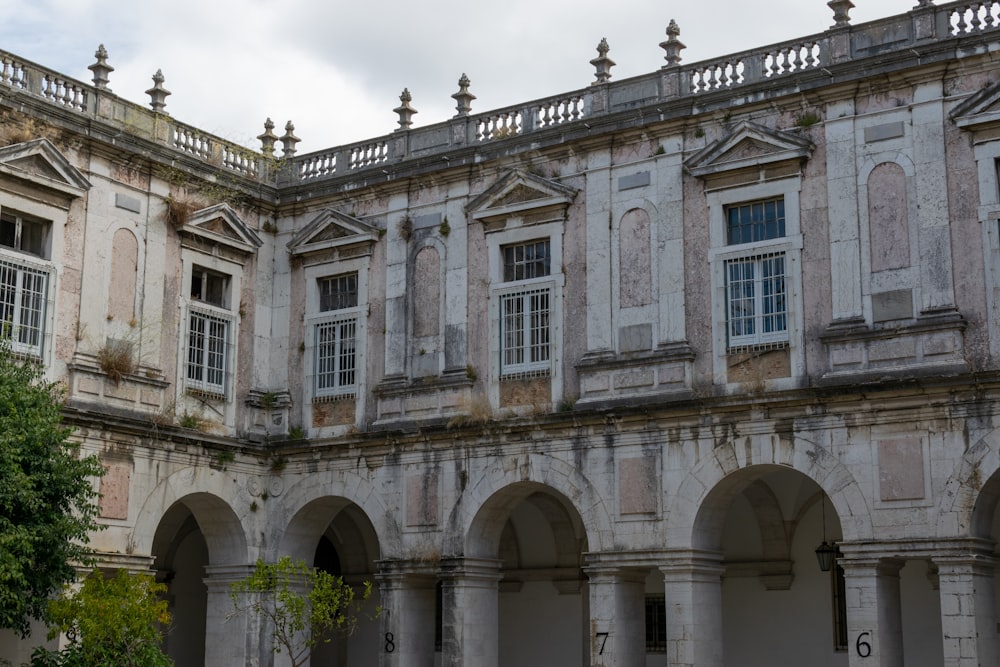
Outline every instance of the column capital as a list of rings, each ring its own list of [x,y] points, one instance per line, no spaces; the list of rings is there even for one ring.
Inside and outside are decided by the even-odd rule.
[[[377,571],[374,578],[380,585],[394,587],[404,586],[404,585],[421,588],[435,586],[438,578],[438,562],[419,560],[392,559],[374,561]]]
[[[459,579],[469,580],[498,581],[501,577],[501,569],[503,561],[496,559],[469,557],[452,557],[440,559],[440,576],[444,581]]]

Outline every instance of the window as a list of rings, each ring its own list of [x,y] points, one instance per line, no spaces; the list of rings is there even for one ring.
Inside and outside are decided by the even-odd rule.
[[[726,206],[726,237],[728,246],[753,245],[748,252],[724,261],[725,273],[727,338],[729,348],[746,347],[785,342],[788,338],[788,306],[785,252],[759,252],[768,250],[766,242],[785,238],[784,200],[780,198]]]
[[[226,396],[227,378],[230,369],[230,341],[233,318],[228,311],[230,300],[230,276],[209,270],[195,265],[191,273],[190,303],[188,311],[188,330],[186,364],[187,387],[192,390],[222,398]]]
[[[12,350],[17,353],[37,357],[42,357],[45,330],[49,285],[51,269],[36,259],[46,257],[48,250],[47,239],[50,226],[48,222],[5,209],[0,214],[0,248],[11,252],[0,254],[0,333],[11,341]]]
[[[317,282],[320,312],[332,315],[314,324],[315,374],[315,396],[354,395],[357,386],[358,340],[358,272],[334,276],[319,278]]]
[[[31,218],[18,213],[5,210],[0,213],[0,246],[39,257],[45,257],[47,253],[47,239],[49,226],[48,222]]]
[[[645,644],[647,653],[665,653],[667,641],[666,632],[666,618],[665,596],[645,596]]]
[[[552,285],[538,285],[530,284],[523,287],[513,287],[500,294],[501,375],[507,375],[545,371],[550,368],[551,348],[551,331],[550,322]],[[505,282],[521,282],[550,277],[551,268],[550,240],[544,239],[501,247],[503,266],[503,278]]]

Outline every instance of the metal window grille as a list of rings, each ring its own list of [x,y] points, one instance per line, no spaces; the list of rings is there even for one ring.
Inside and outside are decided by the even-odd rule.
[[[326,396],[351,393],[355,391],[357,380],[357,318],[315,324],[316,384],[316,396]]]
[[[551,353],[550,307],[551,297],[551,288],[547,287],[520,292],[504,294],[500,297],[501,313],[501,337],[502,345],[501,358],[502,364],[501,373],[505,375],[531,372],[548,369]]]
[[[785,252],[777,252],[753,257],[734,259],[725,262],[728,343],[730,347],[740,347],[787,341],[788,335],[788,301],[786,287]]]
[[[226,381],[230,363],[230,354],[229,345],[231,318],[205,310],[191,308],[189,313],[188,344],[186,368],[187,388],[221,397],[226,395]]]
[[[550,275],[551,269],[550,239],[545,239],[524,243],[502,246],[503,270],[503,276],[504,282],[508,282],[543,277]]]
[[[49,274],[47,270],[6,259],[0,259],[0,321],[3,336],[10,339],[12,350],[17,353],[37,357],[42,357],[45,326]]]
[[[784,202],[782,198],[778,198],[729,206],[726,208],[727,228],[727,243],[731,245],[742,244],[774,239],[785,237],[785,219]]]
[[[666,623],[665,616],[666,612],[665,601],[665,596],[646,596],[645,601],[645,644],[647,653],[666,653]]]
[[[358,303],[358,273],[351,273],[342,275],[322,278],[318,280],[318,284],[320,296],[320,311],[323,312],[356,307]]]

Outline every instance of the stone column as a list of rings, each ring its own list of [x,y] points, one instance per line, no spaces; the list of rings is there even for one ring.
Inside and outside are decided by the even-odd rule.
[[[260,619],[243,614],[235,614],[230,592],[231,584],[247,577],[253,570],[253,565],[226,565],[222,566],[206,566],[204,582],[207,588],[206,630],[205,635],[205,664],[215,667],[256,667],[270,664],[270,655],[266,653],[267,647],[261,645]]]
[[[432,667],[434,660],[435,620],[436,616],[435,591],[437,579],[435,570],[426,565],[404,561],[380,561],[378,578],[382,611],[380,619],[381,630],[379,667]]]
[[[848,557],[839,561],[845,572],[849,663],[850,667],[903,667],[903,653],[899,573],[904,561],[887,558],[883,559],[875,557],[854,558]]]
[[[721,553],[692,551],[670,554],[661,569],[664,575],[665,591],[668,664],[672,667],[723,667],[722,631],[722,596],[721,579],[724,571],[721,563],[722,557]]]
[[[645,622],[644,592],[645,570],[631,570],[626,568],[606,565],[594,565],[584,568],[588,578],[589,622],[585,644],[589,658],[587,664],[593,667],[612,667],[620,665],[640,665],[645,663]]]
[[[1000,648],[998,644],[997,620],[994,596],[996,559],[988,554],[971,554],[936,557],[932,560],[937,567],[940,593],[945,667],[975,667],[1000,664]]]
[[[443,630],[442,667],[497,667],[499,663],[499,610],[498,589],[501,561],[481,558],[452,558],[442,560],[441,573],[443,588]]]

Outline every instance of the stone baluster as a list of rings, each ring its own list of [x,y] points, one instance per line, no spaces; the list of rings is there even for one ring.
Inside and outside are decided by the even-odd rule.
[[[273,132],[275,125],[273,121],[268,117],[264,124],[265,131],[256,137],[262,144],[261,152],[266,156],[271,157],[274,153],[274,148],[277,137]]]
[[[610,48],[606,38],[603,38],[596,47],[599,55],[597,58],[591,60],[590,63],[596,68],[595,76],[596,80],[590,85],[596,85],[608,82],[611,78],[610,69],[617,64],[607,56]]]
[[[110,90],[108,86],[110,72],[113,72],[115,68],[107,64],[108,53],[103,44],[100,44],[95,54],[96,62],[88,67],[93,73],[93,82],[98,89],[103,90]]]
[[[450,96],[457,101],[456,109],[458,113],[454,116],[457,118],[470,115],[471,109],[471,103],[477,97],[469,92],[469,87],[471,82],[464,72],[458,82],[459,87],[459,91]]]
[[[401,102],[400,106],[392,110],[399,115],[399,127],[396,131],[408,130],[412,124],[412,119],[414,114],[419,113],[410,104],[412,97],[407,88],[404,88],[399,98]]]
[[[283,157],[290,158],[294,156],[296,152],[296,145],[301,139],[294,135],[294,126],[291,120],[288,120],[285,127],[285,132],[279,139],[283,146]]]
[[[658,45],[666,52],[664,58],[667,63],[663,68],[678,67],[681,61],[680,51],[687,47],[679,40],[680,30],[678,24],[672,18],[666,30],[667,38],[668,39]]]
[[[165,98],[172,93],[163,87],[165,79],[162,70],[158,69],[152,78],[154,83],[153,87],[144,92],[151,97],[150,105],[153,111],[157,113],[165,113]]]

